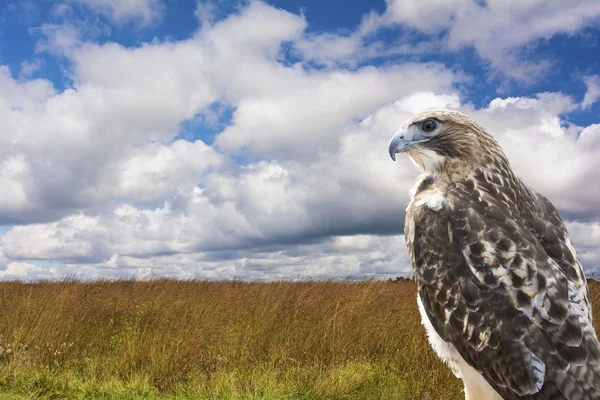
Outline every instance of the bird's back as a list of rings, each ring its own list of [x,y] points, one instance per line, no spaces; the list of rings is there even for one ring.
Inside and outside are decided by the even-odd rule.
[[[569,362],[569,366],[565,372],[555,369],[549,369],[545,383],[541,390],[531,399],[600,399],[600,343],[593,327],[592,307],[589,294],[589,290],[583,269],[575,249],[570,240],[567,229],[554,205],[545,197],[541,194],[536,192],[521,181],[524,190],[523,197],[528,200],[522,211],[526,225],[532,231],[546,254],[558,267],[567,280],[569,307],[572,317],[576,316],[579,323],[582,328],[582,339],[580,344],[576,346],[566,346],[560,341],[556,343],[556,347],[563,347],[563,353],[568,354],[562,361]],[[553,358],[561,356],[558,352]]]

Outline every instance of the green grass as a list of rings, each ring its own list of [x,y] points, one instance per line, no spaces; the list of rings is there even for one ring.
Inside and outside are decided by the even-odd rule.
[[[19,400],[32,399],[36,397],[19,395],[7,393],[0,393],[0,400]]]
[[[415,284],[407,282],[297,282],[251,283],[159,280],[148,282],[125,281],[84,283],[78,282],[0,283],[0,395],[0,399],[46,398],[51,399],[399,399],[462,399],[462,385],[438,359],[428,345],[416,306]]]
[[[209,375],[192,376],[188,380],[173,385],[168,392],[161,393],[146,376],[134,377],[123,379],[113,377],[103,380],[86,378],[68,371],[25,370],[13,378],[10,387],[11,393],[27,393],[31,398],[106,399],[164,399],[168,398],[211,399],[391,399],[430,399],[451,398],[441,393],[433,393],[429,387],[432,382],[423,378],[433,376],[417,369],[410,371],[401,371],[395,366],[369,362],[350,361],[336,366],[304,366],[280,368],[270,365],[259,365],[229,370],[218,371]]]

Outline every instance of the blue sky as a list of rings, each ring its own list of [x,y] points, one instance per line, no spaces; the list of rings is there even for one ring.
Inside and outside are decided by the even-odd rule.
[[[30,279],[71,275],[84,277],[153,275],[158,276],[265,279],[305,276],[390,276],[411,274],[402,239],[403,209],[416,172],[408,162],[393,165],[385,157],[385,145],[396,126],[413,112],[428,106],[450,106],[472,114],[497,136],[520,175],[557,204],[575,238],[584,266],[591,271],[600,266],[599,184],[593,181],[597,167],[600,101],[600,7],[597,1],[553,2],[486,1],[415,2],[403,0],[357,2],[340,7],[337,1],[208,2],[161,0],[81,0],[4,2],[0,9],[0,115],[5,124],[0,130],[3,199],[0,203],[0,277]]]

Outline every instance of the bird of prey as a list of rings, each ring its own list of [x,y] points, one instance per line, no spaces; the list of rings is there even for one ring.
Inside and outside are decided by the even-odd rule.
[[[444,109],[430,109],[410,117],[390,140],[389,152],[394,161],[397,153],[405,152],[422,172],[411,192],[411,199],[406,211],[405,236],[418,288],[417,301],[430,344],[438,355],[464,383],[466,399],[600,399],[600,344],[594,331],[588,287],[583,270],[566,228],[557,211],[549,200],[529,187],[512,169],[501,147],[485,129],[462,112]]]

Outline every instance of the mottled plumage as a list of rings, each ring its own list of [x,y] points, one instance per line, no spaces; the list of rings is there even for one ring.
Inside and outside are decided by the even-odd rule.
[[[435,109],[415,115],[404,124],[390,143],[390,155],[405,151],[423,172],[412,192],[405,223],[405,235],[414,270],[423,321],[434,349],[464,381],[467,399],[492,398],[517,399],[600,399],[600,346],[593,327],[588,288],[581,265],[563,222],[551,202],[525,184],[512,170],[500,146],[481,126],[463,114],[455,111]]]

